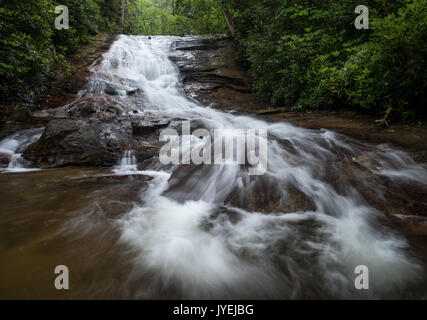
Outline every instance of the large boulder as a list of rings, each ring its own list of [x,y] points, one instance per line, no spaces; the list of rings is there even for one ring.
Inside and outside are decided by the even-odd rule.
[[[4,154],[0,154],[0,168],[4,168],[8,167],[9,164],[12,160],[12,156],[11,154],[3,153]]]
[[[33,162],[36,167],[81,166],[94,166],[107,167],[116,165],[126,150],[135,150],[137,158],[141,161],[158,156],[161,144],[158,139],[160,129],[168,125],[164,121],[139,121],[125,117],[117,117],[108,119],[54,119],[49,122],[43,135],[38,142],[29,147],[25,152],[23,157]],[[137,132],[134,131],[137,126]]]

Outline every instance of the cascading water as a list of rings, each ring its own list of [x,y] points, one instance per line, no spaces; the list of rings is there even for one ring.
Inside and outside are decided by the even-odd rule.
[[[2,172],[24,172],[37,170],[38,169],[25,168],[25,161],[22,157],[22,153],[32,144],[39,140],[45,128],[37,128],[35,129],[30,129],[19,131],[8,137],[0,141],[0,154],[8,155],[10,157],[10,161],[7,168]]]
[[[200,37],[154,37],[120,36],[104,56],[101,64],[94,64],[87,88],[79,93],[76,101],[59,108],[39,111],[37,115],[55,119],[53,129],[63,132],[63,124],[74,124],[65,136],[50,135],[52,124],[47,125],[46,135],[40,142],[57,144],[54,150],[64,151],[60,158],[68,160],[67,152],[80,152],[80,143],[87,143],[85,150],[91,151],[91,145],[80,135],[89,132],[93,138],[109,136],[97,148],[107,150],[108,165],[114,164],[118,149],[124,152],[113,168],[66,167],[25,174],[0,175],[1,233],[0,259],[9,263],[0,264],[0,297],[68,298],[85,299],[162,298],[184,299],[345,298],[427,298],[425,238],[413,239],[397,221],[423,221],[423,193],[427,188],[427,170],[405,153],[387,145],[369,145],[328,130],[310,130],[294,126],[286,122],[267,122],[252,116],[220,111],[200,103],[184,94],[177,59],[188,59],[190,65],[197,64],[191,50],[175,50],[180,45],[194,46]],[[251,131],[267,129],[267,166],[264,175],[250,175],[248,164],[164,165],[157,156],[157,132],[164,128],[179,130],[189,120],[191,130],[207,129],[213,138],[215,129],[241,130],[248,137]],[[18,132],[0,142],[0,156],[5,172],[26,169],[19,168],[24,150],[40,138],[44,129],[31,129]],[[59,264],[69,266],[71,290],[58,292],[52,288],[52,267]],[[366,266],[369,270],[369,290],[358,290],[355,286],[357,266]],[[183,134],[179,139],[183,150],[188,150],[188,141],[203,146],[207,141]],[[37,165],[75,163],[55,161],[53,151],[41,156]],[[237,159],[244,152],[236,147]],[[92,155],[82,152],[82,159]],[[90,158],[92,164],[103,163]]]
[[[284,122],[270,123],[248,116],[226,113],[201,105],[186,97],[180,89],[179,72],[167,55],[173,55],[172,46],[177,37],[158,37],[150,41],[143,37],[121,36],[112,46],[100,66],[94,68],[95,80],[99,75],[113,83],[123,78],[137,86],[142,94],[144,109],[138,111],[172,119],[185,119],[202,123],[206,129],[268,129],[268,170],[263,177],[252,177],[238,165],[205,165],[187,173],[184,166],[165,167],[159,170],[159,163],[141,173],[154,177],[149,188],[142,195],[144,205],[137,205],[120,220],[121,242],[129,247],[133,255],[133,272],[129,280],[136,283],[141,279],[148,279],[149,284],[138,288],[135,298],[162,297],[219,298],[399,297],[404,289],[424,281],[424,270],[407,249],[407,243],[403,237],[382,225],[380,213],[368,204],[355,186],[328,181],[328,175],[335,175],[339,181],[342,164],[358,163],[360,156],[370,155],[370,160],[376,163],[372,170],[376,174],[426,184],[427,172],[424,167],[413,162],[407,155],[386,146],[370,146],[325,130],[317,131],[300,128]],[[262,213],[240,204],[250,201],[260,189],[275,188],[275,200],[278,208],[290,201],[293,189],[308,198],[313,208],[294,212],[282,212],[273,208]],[[359,291],[354,288],[354,268],[360,265],[369,266],[371,290]],[[131,153],[127,153],[115,173],[121,174],[128,169],[136,170],[136,163]],[[383,186],[361,180],[356,183],[381,197]],[[228,201],[233,195],[237,202]]]
[[[120,162],[113,171],[117,174],[127,174],[134,173],[137,171],[137,167],[138,165],[136,156],[134,155],[134,151],[130,150],[126,150],[124,154],[120,160]]]

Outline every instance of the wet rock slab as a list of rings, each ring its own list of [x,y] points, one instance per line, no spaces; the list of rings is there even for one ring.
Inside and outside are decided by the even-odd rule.
[[[135,150],[138,160],[142,161],[158,155],[160,144],[158,137],[161,129],[167,126],[168,122],[156,120],[151,121],[143,120],[139,121],[130,117],[116,117],[105,119],[54,119],[49,122],[43,135],[38,142],[29,147],[24,154],[24,158],[33,162],[36,167],[88,166],[95,166],[106,167],[116,165],[125,150]]]
[[[261,104],[252,92],[252,80],[247,71],[240,66],[235,60],[236,52],[235,44],[232,38],[221,36],[214,36],[210,37],[194,37],[176,41],[174,45],[175,53],[169,57],[177,66],[180,71],[185,93],[189,96],[194,98],[205,104],[211,105],[216,108],[228,110],[239,110],[243,111],[260,109]]]

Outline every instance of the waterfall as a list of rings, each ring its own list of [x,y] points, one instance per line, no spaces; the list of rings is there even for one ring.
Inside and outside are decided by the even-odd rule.
[[[39,140],[45,128],[37,128],[35,129],[30,129],[19,131],[8,137],[7,137],[0,141],[0,155],[2,154],[10,157],[10,161],[7,168],[2,170],[4,172],[25,172],[37,170],[37,169],[26,168],[25,161],[22,157],[22,153],[32,144]]]
[[[137,173],[138,169],[137,170],[138,164],[137,159],[133,150],[126,150],[119,162],[119,164],[114,168],[114,172],[119,175],[122,175],[133,174]]]
[[[123,167],[127,167],[129,166],[134,167],[137,165],[137,161],[133,151],[129,150],[125,152],[124,156],[120,161],[120,166]]]
[[[403,182],[427,185],[427,171],[425,166],[416,163],[406,154],[387,145],[377,146],[365,144],[328,130],[311,130],[298,127],[286,122],[267,122],[251,116],[222,112],[188,98],[183,92],[179,71],[169,57],[175,55],[187,55],[191,60],[191,54],[175,52],[172,45],[176,40],[187,41],[192,37],[157,37],[151,40],[137,36],[120,36],[104,56],[102,63],[93,67],[93,76],[90,88],[102,94],[106,89],[95,87],[98,79],[120,88],[125,82],[143,94],[130,100],[123,94],[122,101],[140,107],[138,116],[153,115],[173,121],[191,121],[211,132],[218,129],[253,130],[267,130],[268,164],[264,175],[255,177],[248,174],[246,166],[220,164],[199,166],[163,165],[154,161],[144,167],[145,171],[139,171],[134,151],[126,151],[113,172],[118,175],[144,174],[152,178],[141,192],[141,203],[135,203],[132,209],[115,222],[120,231],[120,244],[126,247],[124,259],[129,259],[133,267],[129,280],[132,284],[145,283],[137,288],[135,298],[169,297],[178,298],[298,298],[326,297],[341,298],[370,298],[395,297],[409,287],[425,282],[423,266],[408,248],[408,242],[402,235],[381,223],[384,215],[369,204],[365,195],[380,199],[387,187],[381,177],[391,184]],[[362,265],[369,268],[370,290],[360,291],[355,288],[355,268]],[[355,176],[345,175],[346,170],[358,170]],[[256,201],[263,204],[256,207]]]

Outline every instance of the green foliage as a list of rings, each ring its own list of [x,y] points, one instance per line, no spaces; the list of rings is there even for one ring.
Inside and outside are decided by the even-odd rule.
[[[33,79],[41,75],[47,75],[51,74],[56,65],[61,62],[61,57],[56,54],[51,41],[52,29],[49,25],[49,12],[45,11],[42,3],[35,1],[22,1],[13,3],[9,3],[0,7],[0,32],[1,36],[0,41],[0,91],[2,95],[7,94],[11,90],[18,89],[22,89],[25,81],[29,79]],[[46,1],[51,4],[53,2]]]
[[[427,29],[427,2],[420,0],[416,0],[398,10],[399,11],[382,18],[374,19],[372,25],[374,31],[370,41],[357,48],[357,52],[351,56],[337,75],[342,84],[342,88],[338,93],[347,99],[349,103],[370,109],[382,105],[386,107],[391,107],[402,115],[407,115],[412,112],[421,113],[425,107],[427,87],[427,73],[426,69],[427,45],[426,41]]]
[[[52,40],[58,50],[67,54],[74,52],[78,49],[81,44],[88,43],[90,36],[95,34],[100,31],[104,25],[99,6],[101,2],[99,1],[62,0],[55,0],[54,7],[58,5],[64,5],[68,7],[69,11],[69,16],[70,26],[68,30],[61,29],[60,31],[53,28],[54,34]],[[53,27],[53,19],[51,24]]]
[[[181,35],[202,34],[225,33],[228,31],[224,16],[222,5],[219,0],[137,0],[128,3],[126,15],[126,23],[124,32],[130,34],[159,35]]]
[[[166,34],[171,35],[222,33],[228,32],[220,2],[216,0],[126,0],[124,25],[122,27],[122,0],[28,0],[10,1],[0,0],[0,93],[4,98],[13,97],[19,93],[32,89],[34,84],[41,85],[47,79],[54,77],[58,71],[67,67],[66,56],[77,51],[81,45],[89,42],[91,36],[99,32],[160,35]],[[66,5],[69,10],[69,29],[56,30],[54,26],[54,22],[58,15],[54,11],[57,5]]]
[[[56,76],[57,72],[67,67],[65,56],[77,50],[81,44],[88,43],[90,36],[102,31],[113,32],[118,29],[120,12],[120,0],[22,0],[18,1],[0,1],[0,92],[4,98],[12,97],[21,92],[28,90],[34,84],[42,84],[45,80]],[[56,18],[55,9],[56,5],[66,5],[69,9],[70,29],[56,30],[54,24]]]
[[[427,4],[424,0],[400,1],[368,0],[364,3],[370,10],[370,30],[356,30],[354,26],[356,15],[353,10],[360,2],[349,0],[334,2],[319,0],[315,1],[229,0],[228,5],[242,34],[241,47],[255,77],[255,89],[262,99],[274,105],[287,105],[299,110],[337,107],[351,107],[372,112],[381,112],[390,107],[401,117],[416,113],[421,113],[426,102],[426,48]]]

